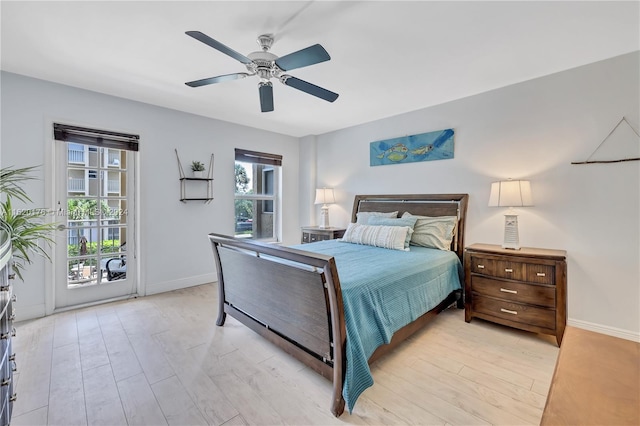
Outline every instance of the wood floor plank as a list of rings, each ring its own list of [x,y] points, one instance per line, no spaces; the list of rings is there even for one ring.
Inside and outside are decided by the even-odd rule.
[[[465,365],[458,374],[462,377],[501,393],[514,399],[514,400],[522,402],[529,406],[543,410],[546,400],[545,396],[512,384],[508,382],[495,377],[482,371],[477,370]]]
[[[86,425],[87,421],[81,363],[79,346],[77,342],[54,348],[51,363],[51,383],[50,387],[48,420],[50,424],[59,425]]]
[[[153,391],[164,415],[169,425],[189,425],[193,426],[200,425],[209,425],[178,379],[175,375],[151,385]]]
[[[445,371],[436,366],[424,361],[420,361],[412,367],[428,380],[436,380],[443,384],[450,393],[458,393],[476,398],[487,404],[476,404],[483,408],[484,418],[492,423],[517,424],[521,424],[524,420],[529,424],[535,424],[542,415],[542,410],[527,404],[516,400],[512,397],[496,391],[485,385],[464,378]],[[477,412],[482,412],[478,408]]]
[[[23,414],[22,415],[12,416],[11,425],[16,426],[27,426],[46,425],[48,420],[48,408],[46,405],[45,407],[39,408]]]
[[[18,325],[19,329],[15,338],[19,342],[26,334],[31,345],[28,349],[18,352],[16,348],[16,357],[20,374],[15,392],[19,392],[19,397],[14,405],[13,415],[17,416],[47,406],[49,402],[53,345],[53,322],[49,322],[47,326],[39,328],[31,327],[23,329]]]
[[[117,386],[121,399],[128,426],[139,425],[168,425],[153,392],[144,375],[141,373],[117,382]]]
[[[174,344],[171,333],[166,332],[154,335],[154,337],[163,350],[167,360],[174,370],[183,387],[203,416],[208,423],[217,425],[226,422],[240,413],[229,400],[226,395],[217,384],[207,374],[203,366],[204,358],[196,357],[191,351]]]
[[[55,348],[69,344],[78,342],[77,326],[74,312],[67,312],[56,318],[54,327],[53,346]]]
[[[120,397],[111,366],[108,364],[84,371],[83,376],[84,389],[88,424],[99,426],[122,425],[126,424],[126,419]]]
[[[129,339],[119,321],[117,322],[110,322],[105,325],[101,325],[102,334],[112,367],[116,381],[118,381],[137,375],[143,371],[139,363]]]
[[[245,383],[232,372],[216,376],[216,384],[221,388],[225,390],[224,392],[228,399],[249,424],[272,425],[280,425],[284,424],[283,420],[271,405],[262,399],[258,393],[249,385]]]
[[[161,347],[153,337],[143,332],[138,334],[128,336],[139,363],[149,383],[152,384],[175,375],[174,371],[165,356]]]
[[[424,409],[433,415],[450,423],[460,425],[486,425],[490,423],[475,415],[465,410],[454,402],[453,403],[440,397],[437,392],[432,392],[429,388],[422,386],[421,379],[412,377],[413,373],[408,369],[402,368],[404,372],[409,373],[409,378],[404,374],[397,374],[382,367],[376,369],[374,375],[374,380],[377,381],[401,394],[406,395]]]

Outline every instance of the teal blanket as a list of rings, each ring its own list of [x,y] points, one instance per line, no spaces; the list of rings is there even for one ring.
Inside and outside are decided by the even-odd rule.
[[[463,272],[462,266],[455,252],[412,246],[408,252],[387,249],[332,240],[294,246],[299,249],[332,256],[335,258],[342,291],[347,334],[346,343],[346,375],[342,394],[350,413],[360,394],[367,388],[373,385],[373,378],[367,360],[379,346],[389,342],[396,331],[436,306],[453,291],[461,288]]]

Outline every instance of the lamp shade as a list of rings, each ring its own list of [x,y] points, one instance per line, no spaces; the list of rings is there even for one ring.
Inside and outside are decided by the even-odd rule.
[[[498,207],[516,207],[533,206],[532,194],[531,189],[530,182],[525,180],[509,180],[505,181],[492,182],[489,204],[489,206]]]
[[[315,204],[328,204],[335,203],[335,200],[333,188],[320,188],[316,189],[316,193]]]

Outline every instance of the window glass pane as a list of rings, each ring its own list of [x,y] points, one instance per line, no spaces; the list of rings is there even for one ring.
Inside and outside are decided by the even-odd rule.
[[[277,236],[275,224],[277,215],[274,198],[276,198],[279,190],[277,176],[278,166],[242,162],[236,161],[235,166],[236,197],[235,202],[235,236],[241,238],[247,238],[275,240]]]
[[[253,184],[253,165],[249,163],[237,162],[235,164],[235,194],[252,194],[253,192],[252,188]]]
[[[116,197],[122,196],[126,196],[126,172],[122,172],[109,170],[102,171],[104,179],[103,188],[103,196]]]

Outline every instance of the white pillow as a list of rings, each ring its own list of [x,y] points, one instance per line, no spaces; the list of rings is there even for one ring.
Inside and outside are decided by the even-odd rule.
[[[409,248],[405,248],[405,242],[407,235],[413,232],[409,226],[384,226],[362,225],[355,223],[350,223],[341,241],[346,242],[367,245],[396,250],[409,251]]]
[[[451,249],[451,243],[454,237],[458,219],[456,216],[441,216],[437,217],[419,216],[415,216],[405,212],[401,217],[416,217],[418,219],[414,227],[414,232],[411,237],[410,243],[413,245],[435,248],[448,251]]]
[[[398,218],[398,211],[393,212],[358,212],[356,215],[357,218],[356,223],[365,225],[368,224],[369,217],[376,216],[381,217],[394,218]]]

